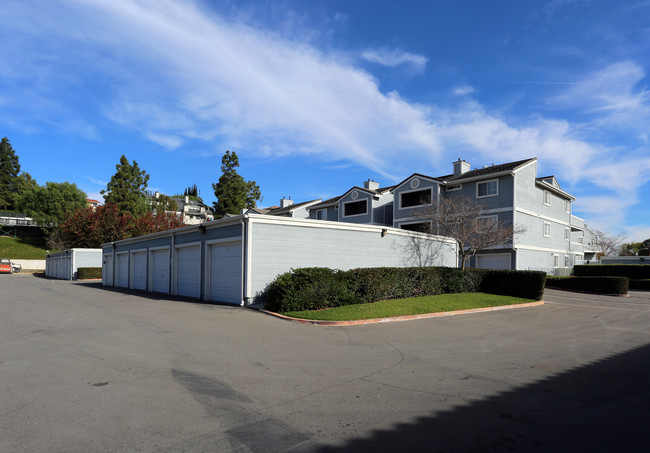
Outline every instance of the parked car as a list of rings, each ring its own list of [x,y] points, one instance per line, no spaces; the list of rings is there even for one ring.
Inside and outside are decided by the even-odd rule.
[[[9,273],[9,274],[13,273],[13,268],[10,259],[4,258],[0,258],[0,273]]]
[[[12,269],[14,273],[20,272],[22,269],[22,265],[18,263],[12,262]]]

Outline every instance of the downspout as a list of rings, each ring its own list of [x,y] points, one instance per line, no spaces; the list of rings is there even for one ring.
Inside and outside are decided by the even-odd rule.
[[[242,216],[242,252],[243,256],[242,263],[242,299],[241,306],[248,306],[251,298],[249,291],[250,273],[250,257],[249,259],[250,249],[251,225],[250,218],[246,216]]]
[[[116,246],[115,241],[111,242],[112,248],[112,277],[111,286],[115,288],[115,278],[116,280],[115,271],[115,266],[116,250]]]
[[[71,255],[72,253],[71,260],[70,279],[71,282],[74,278],[75,271],[75,249],[71,249]]]

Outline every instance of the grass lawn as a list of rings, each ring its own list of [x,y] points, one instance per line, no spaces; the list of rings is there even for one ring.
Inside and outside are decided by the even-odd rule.
[[[461,293],[432,296],[427,296],[379,301],[373,303],[349,305],[315,311],[300,311],[282,313],[291,317],[314,320],[343,321],[392,317],[480,308],[535,302],[533,300],[482,293]]]
[[[4,237],[0,237],[0,258],[8,258],[13,260],[20,259],[27,259],[44,260],[48,254],[46,245],[39,241],[18,238]],[[56,250],[50,250],[50,252],[54,252]]]

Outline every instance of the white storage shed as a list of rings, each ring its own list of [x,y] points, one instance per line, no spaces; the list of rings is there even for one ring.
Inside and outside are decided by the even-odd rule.
[[[46,260],[46,276],[58,279],[72,280],[77,278],[77,274],[78,268],[89,267],[101,268],[102,264],[102,249],[78,248],[74,248],[53,253],[47,255]]]
[[[241,305],[249,305],[260,300],[267,285],[278,275],[294,268],[307,267],[326,267],[343,270],[361,267],[405,267],[423,265],[457,267],[456,245],[451,239],[380,226],[290,218],[250,214],[230,218],[124,240],[103,244],[102,276],[104,285]]]

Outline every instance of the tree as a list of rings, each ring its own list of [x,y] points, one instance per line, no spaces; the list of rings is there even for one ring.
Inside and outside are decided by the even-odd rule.
[[[52,182],[47,182],[45,186],[36,185],[26,188],[17,200],[17,206],[28,215],[33,218],[36,223],[47,231],[51,232],[56,226],[66,218],[69,213],[85,207],[86,194],[77,187],[76,184],[67,182],[60,183]]]
[[[170,211],[176,212],[178,208],[176,201],[170,196],[158,193],[158,195],[151,198],[151,207],[154,212],[162,213]]]
[[[239,165],[238,157],[235,152],[227,151],[222,158],[222,175],[219,179],[218,183],[212,185],[217,200],[214,204],[215,215],[220,216],[227,214],[238,214],[243,208],[252,208],[256,207],[256,202],[262,199],[259,186],[253,181],[246,181],[242,176],[237,173],[236,169]]]
[[[613,236],[607,233],[597,230],[593,230],[594,238],[593,243],[599,250],[599,254],[603,256],[609,256],[617,254],[621,251],[621,246],[626,237],[623,233],[619,233],[617,236]]]
[[[149,210],[149,205],[146,199],[146,192],[149,176],[144,170],[141,170],[135,160],[131,165],[126,157],[122,154],[119,164],[115,166],[117,171],[112,177],[107,185],[107,189],[100,192],[104,196],[105,202],[117,205],[120,212],[140,216]]]
[[[512,245],[514,235],[525,233],[526,229],[520,226],[514,226],[505,221],[499,221],[496,216],[490,214],[488,205],[468,197],[462,196],[451,198],[442,199],[432,204],[427,208],[417,213],[417,217],[425,221],[423,225],[429,225],[427,232],[434,233],[451,238],[456,242],[458,253],[461,260],[461,269],[465,270],[467,260],[480,250],[490,247],[502,245]]]
[[[0,206],[4,209],[16,209],[18,198],[22,192],[36,184],[28,173],[20,172],[21,167],[19,163],[19,159],[8,140],[5,136],[0,142]]]
[[[117,205],[107,203],[102,206],[98,206],[95,210],[88,208],[81,209],[69,214],[65,220],[60,224],[58,230],[51,241],[51,245],[60,249],[79,247],[90,248],[98,248],[101,244],[128,238],[181,227],[185,225],[180,218],[172,214],[148,212],[136,219],[128,213],[121,213]]]
[[[623,256],[636,256],[638,253],[641,248],[642,250],[642,244],[641,242],[638,242],[634,243],[628,243],[622,244],[620,251],[620,255]]]

